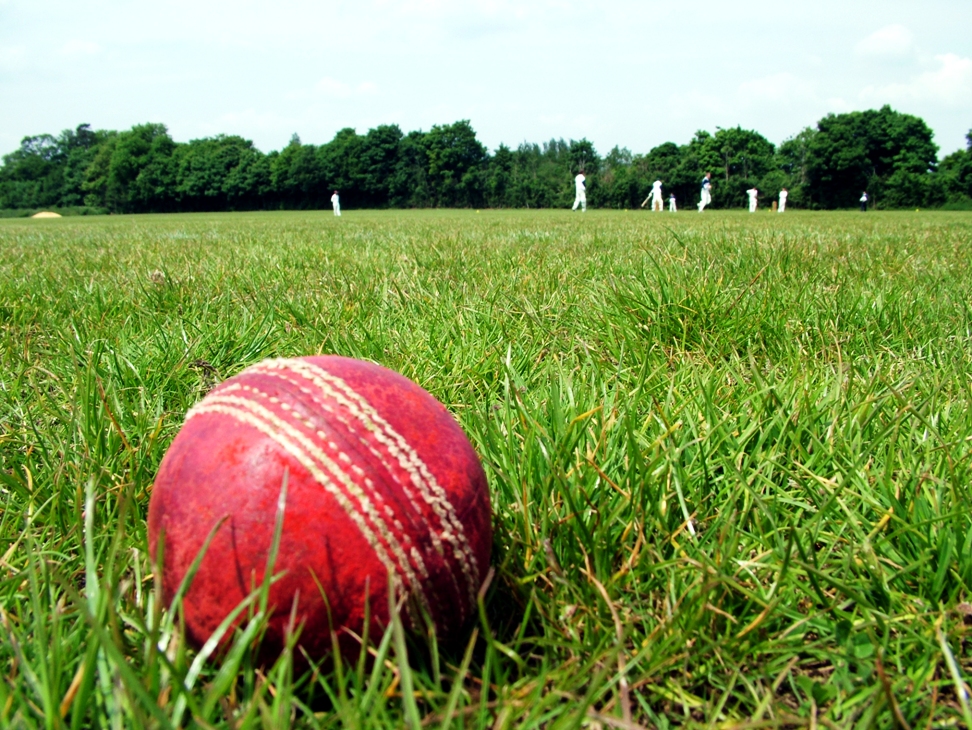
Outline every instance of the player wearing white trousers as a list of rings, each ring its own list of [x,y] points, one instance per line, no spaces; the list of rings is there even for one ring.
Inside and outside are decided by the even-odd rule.
[[[779,196],[778,213],[784,213],[788,192],[785,188],[780,191]]]
[[[749,198],[749,212],[752,213],[756,212],[758,203],[757,198],[758,194],[758,190],[756,188],[752,188],[746,191]]]
[[[662,193],[662,181],[656,180],[653,184],[651,194],[642,202],[641,207],[645,207],[650,199],[652,202],[652,212],[659,212],[664,210],[664,203]]]
[[[337,191],[334,191],[330,199],[332,204],[334,216],[339,217],[341,216],[340,201],[339,196]]]
[[[661,212],[664,208],[662,193],[662,182],[658,180],[653,182],[652,195],[652,212]]]
[[[698,207],[699,212],[701,213],[707,205],[711,203],[711,173],[706,173],[702,181],[701,192],[701,198]]]
[[[673,213],[677,212],[676,199],[674,194],[672,194],[669,199],[669,212]]]
[[[586,194],[585,181],[586,179],[583,173],[578,173],[575,177],[575,199],[572,210],[576,211],[579,205],[583,212],[586,212]]]

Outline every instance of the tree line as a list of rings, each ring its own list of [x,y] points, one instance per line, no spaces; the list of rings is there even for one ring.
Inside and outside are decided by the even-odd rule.
[[[650,192],[653,180],[660,179],[683,207],[696,203],[702,174],[712,172],[714,207],[743,207],[747,189],[755,187],[768,197],[787,187],[789,206],[816,209],[853,208],[864,189],[878,208],[965,206],[972,202],[972,130],[966,148],[939,160],[932,132],[921,118],[885,108],[828,116],[777,146],[759,133],[739,127],[697,132],[687,144],[664,143],[641,155],[616,146],[601,157],[587,139],[499,147],[491,153],[478,139],[469,121],[434,126],[428,131],[402,132],[398,125],[382,125],[361,134],[347,127],[324,145],[304,144],[295,133],[286,148],[265,154],[241,136],[224,135],[176,143],[162,124],[142,124],[125,131],[93,130],[87,123],[57,135],[43,134],[24,138],[18,150],[4,156],[0,174],[0,209],[28,211],[43,208],[120,213],[325,208],[333,190],[338,190],[345,208],[472,207],[511,208],[569,207],[573,199],[573,176],[582,171],[587,179],[589,206],[609,208],[637,208]]]

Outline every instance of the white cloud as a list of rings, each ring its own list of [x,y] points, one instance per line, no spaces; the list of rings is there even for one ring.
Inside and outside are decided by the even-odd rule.
[[[61,49],[61,53],[68,56],[91,55],[98,53],[101,49],[100,45],[95,42],[73,39],[64,44]]]
[[[858,55],[863,56],[883,57],[894,56],[904,56],[912,49],[913,39],[911,31],[903,25],[893,24],[880,29],[859,42],[855,49]]]
[[[22,65],[26,57],[26,47],[23,45],[15,46],[0,46],[0,70],[12,70]]]
[[[841,113],[852,111],[854,106],[841,97],[831,97],[825,100],[825,107],[828,112]]]
[[[348,83],[332,77],[323,77],[310,88],[298,89],[285,94],[285,98],[289,100],[309,100],[322,98],[343,99],[359,96],[373,95],[377,93],[379,88],[377,84],[371,81],[364,81],[354,85]]]
[[[938,68],[913,77],[910,81],[903,83],[894,83],[882,86],[869,86],[862,90],[861,95],[862,100],[873,103],[931,102],[950,107],[963,107],[972,106],[972,59],[952,53],[935,56]]]
[[[697,128],[708,124],[710,119],[724,114],[730,109],[723,96],[693,90],[683,91],[672,94],[663,108],[672,118],[688,120]]]
[[[738,94],[744,102],[782,102],[805,101],[816,97],[815,85],[787,72],[781,72],[757,79],[744,82],[738,86]]]
[[[314,85],[314,91],[318,94],[340,98],[346,98],[350,96],[352,92],[351,88],[347,83],[328,77],[324,77]]]

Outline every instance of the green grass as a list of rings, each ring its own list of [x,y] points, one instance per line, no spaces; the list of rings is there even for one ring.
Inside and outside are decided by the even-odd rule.
[[[415,725],[450,727],[970,727],[972,540],[972,215],[965,213],[683,213],[676,216],[613,212],[351,212],[338,221],[326,212],[0,221],[0,726],[27,727],[395,727]],[[496,574],[483,598],[479,622],[458,646],[434,647],[390,630],[374,661],[327,662],[309,673],[294,667],[290,650],[271,668],[254,663],[261,614],[241,626],[229,652],[205,662],[181,637],[179,611],[164,605],[146,549],[145,514],[155,471],[185,412],[213,384],[266,357],[330,352],[373,360],[406,374],[447,404],[480,450],[493,494]]]

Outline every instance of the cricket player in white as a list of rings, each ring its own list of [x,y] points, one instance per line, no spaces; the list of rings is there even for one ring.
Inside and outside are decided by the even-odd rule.
[[[340,217],[341,215],[340,202],[338,192],[334,191],[330,199],[332,204],[334,216]]]
[[[758,191],[756,188],[752,188],[746,191],[749,198],[749,212],[752,213],[756,212],[757,207],[758,203],[757,201]]]
[[[866,191],[864,191],[860,199],[859,198],[861,212],[866,212],[868,203],[868,195]]]
[[[780,191],[779,196],[778,213],[783,213],[785,209],[786,201],[788,194],[787,188],[784,188]]]
[[[669,212],[673,213],[677,212],[676,202],[676,198],[674,194],[672,194],[669,199]]]
[[[664,205],[662,195],[662,181],[656,180],[653,184],[652,190],[649,196],[642,202],[641,207],[644,208],[650,199],[652,202],[652,211],[655,212],[664,210]]]
[[[652,193],[652,212],[659,212],[663,211],[664,207],[662,193],[662,182],[658,180],[653,182]]]
[[[706,173],[702,181],[701,192],[701,198],[698,207],[699,212],[701,213],[707,205],[711,203],[711,173]]]
[[[579,205],[582,209],[582,212],[586,212],[586,194],[585,181],[586,179],[583,173],[578,173],[575,177],[575,199],[572,210],[576,211]]]

